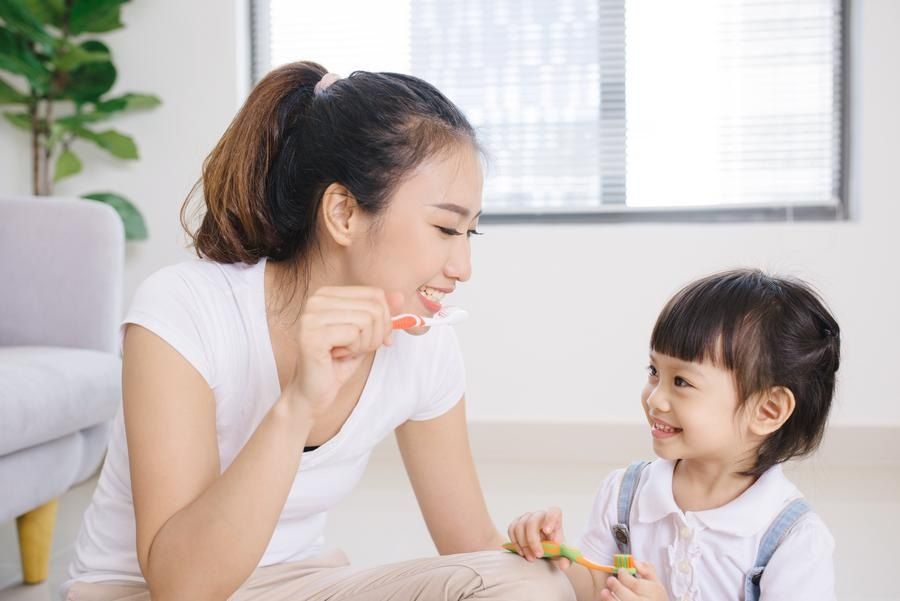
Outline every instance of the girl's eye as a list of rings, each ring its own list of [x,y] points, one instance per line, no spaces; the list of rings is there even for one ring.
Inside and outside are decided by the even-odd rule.
[[[674,380],[674,383],[676,387],[691,387],[691,384],[682,378],[677,376],[676,376]]]
[[[657,377],[658,373],[654,365],[649,365],[647,368],[649,377]]]

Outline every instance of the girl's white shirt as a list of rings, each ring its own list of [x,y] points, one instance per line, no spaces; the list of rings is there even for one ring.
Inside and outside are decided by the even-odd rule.
[[[636,559],[652,563],[673,601],[743,601],[746,574],[754,567],[760,542],[768,527],[788,504],[802,495],[783,473],[780,465],[770,468],[747,490],[736,499],[721,507],[700,512],[683,512],[674,499],[672,485],[675,462],[658,458],[643,470],[637,487],[630,518],[632,554]],[[801,518],[783,540],[768,564],[761,581],[761,600],[830,601],[835,599],[833,558],[834,540],[823,521],[812,511]],[[597,494],[587,529],[580,543],[584,556],[597,564],[612,565],[614,555],[618,552],[610,527],[618,523],[617,501],[624,472],[623,468],[607,477]]]

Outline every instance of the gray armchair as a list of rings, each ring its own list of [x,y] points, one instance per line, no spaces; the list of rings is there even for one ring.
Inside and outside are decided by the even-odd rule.
[[[92,201],[43,197],[0,198],[0,523],[16,518],[25,583],[35,583],[46,579],[58,496],[96,472],[107,445],[109,420],[114,416],[121,399],[121,368],[116,339],[121,306],[124,242],[122,222],[112,208]]]

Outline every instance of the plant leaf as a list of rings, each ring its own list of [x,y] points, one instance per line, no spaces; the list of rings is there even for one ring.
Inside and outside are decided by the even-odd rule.
[[[28,11],[42,23],[56,26],[57,28],[61,27],[61,22],[64,15],[64,0],[25,0],[24,3]]]
[[[66,177],[79,173],[82,168],[82,163],[75,153],[66,148],[59,156],[56,162],[54,176],[54,183]]]
[[[51,124],[50,131],[50,135],[47,140],[45,146],[47,148],[53,149],[60,141],[63,135],[69,131],[70,129],[64,125],[60,124],[61,119],[56,122]]]
[[[3,115],[10,123],[19,128],[30,132],[32,128],[32,123],[30,115],[27,113],[20,113],[4,112]]]
[[[55,124],[61,127],[67,131],[71,131],[84,126],[85,124],[106,120],[114,115],[110,113],[89,112],[67,116],[56,120]]]
[[[108,51],[90,51],[85,49],[81,46],[68,44],[67,47],[60,51],[52,60],[53,64],[61,71],[71,71],[81,65],[87,63],[109,62],[110,56]]]
[[[83,64],[68,73],[66,83],[61,91],[61,95],[78,103],[97,102],[99,98],[110,90],[116,79],[117,74],[114,65],[109,60],[102,62],[91,62]],[[94,40],[90,40],[81,44],[82,48],[90,52],[104,52],[109,54],[109,49],[101,42]]]
[[[90,123],[103,121],[114,117],[118,112],[127,110],[152,108],[159,105],[160,101],[156,96],[140,94],[128,94],[94,104],[94,110],[89,112],[83,112],[58,119],[54,124],[63,127],[67,131],[82,127]]]
[[[85,33],[98,33],[110,31],[123,27],[120,18],[120,6],[130,0],[73,0],[71,8],[69,24],[69,31],[74,35]]]
[[[11,104],[28,103],[29,97],[21,93],[1,78],[0,80],[0,104]]]
[[[124,159],[135,159],[139,158],[137,148],[132,138],[114,130],[109,130],[102,132],[94,132],[81,127],[71,129],[77,136],[91,141],[109,152],[114,156]]]
[[[0,69],[25,76],[34,90],[42,93],[46,91],[50,80],[50,74],[39,59],[30,49],[27,41],[23,38],[4,27],[0,26]]]
[[[125,230],[125,235],[127,240],[145,240],[147,237],[147,230],[145,222],[139,210],[126,198],[118,194],[107,192],[84,194],[82,198],[93,200],[107,204],[113,207],[119,214],[123,222]]]
[[[42,24],[31,12],[22,0],[3,0],[0,4],[0,15],[9,29],[21,34],[31,40],[41,44],[49,50],[55,46],[56,40],[44,30]]]
[[[100,102],[95,105],[95,111],[108,113],[124,110],[151,109],[161,104],[161,100],[155,95],[135,93],[128,93],[119,97],[113,98]]]

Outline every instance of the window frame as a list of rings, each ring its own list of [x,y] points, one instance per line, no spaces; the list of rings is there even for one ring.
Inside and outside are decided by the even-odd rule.
[[[838,144],[841,153],[839,178],[836,191],[838,198],[836,204],[773,204],[746,206],[631,207],[618,203],[606,203],[590,210],[567,210],[554,207],[546,209],[498,211],[485,209],[480,218],[481,223],[500,224],[668,223],[723,223],[848,221],[852,218],[849,186],[851,165],[850,154],[851,150],[849,124],[850,114],[851,50],[853,39],[851,34],[853,18],[851,0],[840,0],[841,16],[838,34],[841,38],[840,73],[835,82],[840,86],[841,105],[838,113],[840,138]],[[269,52],[270,23],[268,17],[270,0],[249,0],[248,4],[249,50],[248,70],[252,87],[271,67]]]

